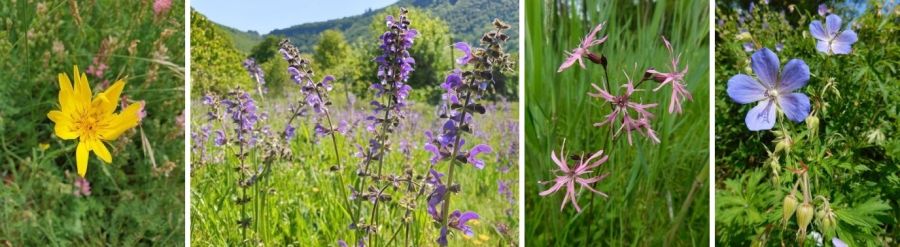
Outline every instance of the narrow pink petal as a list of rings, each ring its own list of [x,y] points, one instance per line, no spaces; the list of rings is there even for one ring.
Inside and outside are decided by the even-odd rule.
[[[553,186],[549,189],[545,191],[539,193],[540,196],[546,196],[559,190],[566,182],[565,180],[561,180],[558,178],[557,177],[555,185]]]

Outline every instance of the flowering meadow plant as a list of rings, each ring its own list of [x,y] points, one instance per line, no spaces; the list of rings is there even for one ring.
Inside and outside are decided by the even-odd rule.
[[[897,109],[887,106],[898,99],[897,74],[892,72],[900,55],[900,45],[892,37],[900,33],[895,13],[888,11],[897,7],[874,2],[859,6],[826,3],[766,4],[758,1],[755,6],[746,10],[738,5],[720,4],[717,19],[716,74],[724,75],[716,83],[716,162],[717,166],[716,207],[716,242],[725,245],[775,245],[832,246],[894,245],[899,232],[891,227],[899,218],[896,212],[899,187],[895,182],[900,154],[892,149],[896,145]],[[754,49],[748,53],[740,47],[747,43]]]
[[[525,156],[526,233],[529,245],[545,246],[568,245],[687,245],[703,243],[708,215],[689,213],[703,211],[707,201],[703,187],[708,177],[708,156],[700,150],[707,149],[708,121],[708,53],[703,51],[709,40],[705,28],[698,28],[692,23],[708,23],[708,8],[703,1],[680,2],[674,5],[661,2],[626,3],[593,1],[553,4],[526,1],[526,17],[525,99],[525,140],[528,146]]]
[[[0,63],[0,169],[0,218],[7,220],[0,226],[0,243],[11,246],[95,246],[180,245],[185,242],[184,192],[185,150],[185,1],[47,1],[4,1],[0,6]]]
[[[480,46],[449,42],[435,31],[447,29],[442,22],[417,9],[389,8],[372,20],[374,34],[350,47],[363,47],[371,52],[348,52],[353,57],[324,61],[318,58],[334,59],[321,42],[335,42],[334,30],[322,33],[313,55],[293,40],[281,39],[262,42],[256,50],[270,49],[271,55],[242,60],[248,76],[226,93],[211,90],[198,96],[194,117],[199,123],[192,132],[194,158],[194,216],[199,219],[193,236],[200,242],[227,245],[242,243],[265,245],[358,246],[416,246],[485,244],[515,247],[517,240],[516,186],[518,147],[515,103],[494,95],[494,82],[514,72],[505,48],[508,24],[498,21],[481,38]],[[433,59],[458,62],[458,69],[439,71],[446,77],[440,81],[425,81],[416,75],[420,68],[434,69]],[[373,67],[371,80],[356,80],[353,71],[338,69],[353,64]],[[442,48],[431,53],[416,48],[440,43]],[[436,104],[429,104],[429,94],[442,99]],[[358,91],[357,84],[366,84],[369,90]],[[460,52],[447,53],[452,47]]]

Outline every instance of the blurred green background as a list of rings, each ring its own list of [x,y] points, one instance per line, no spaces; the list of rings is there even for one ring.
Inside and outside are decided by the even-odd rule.
[[[0,246],[62,246],[75,245],[98,246],[143,246],[152,245],[176,246],[184,244],[184,121],[179,119],[184,108],[184,3],[180,1],[56,1],[14,0],[0,4],[0,83],[0,211]],[[65,73],[71,77],[73,65],[77,65],[82,72],[94,68],[87,77],[95,93],[118,79],[127,81],[123,94],[131,101],[146,100],[146,115],[141,125],[127,132],[108,145],[113,155],[113,164],[104,164],[94,155],[90,158],[86,178],[90,183],[91,195],[76,195],[75,148],[78,142],[58,139],[53,132],[53,123],[45,116],[50,110],[58,109],[58,73]]]
[[[585,1],[526,1],[525,52],[525,168],[526,243],[530,246],[610,246],[709,245],[709,193],[708,189],[709,143],[709,6],[707,1]],[[625,82],[623,70],[634,78],[640,78],[648,65],[668,72],[670,56],[659,36],[664,35],[672,42],[676,53],[682,53],[681,66],[690,66],[685,80],[694,100],[683,104],[684,112],[680,115],[667,114],[670,87],[666,86],[657,93],[652,93],[655,82],[646,83],[640,87],[648,91],[636,93],[632,98],[645,103],[660,103],[650,111],[659,117],[652,123],[661,140],[661,144],[652,144],[646,138],[638,136],[633,146],[629,146],[624,136],[609,144],[609,127],[597,128],[592,126],[609,112],[604,103],[587,95],[592,83],[603,84],[603,68],[586,60],[587,69],[571,68],[561,73],[555,72],[566,56],[563,52],[572,50],[593,27],[605,21],[606,25],[599,35],[610,35],[603,45],[590,49],[609,58],[609,75],[613,89]],[[594,174],[609,173],[609,177],[593,186],[609,195],[608,200],[598,196],[593,201],[589,191],[579,191],[579,203],[585,209],[579,214],[569,205],[560,212],[561,193],[541,198],[538,193],[550,187],[537,182],[555,179],[557,166],[550,159],[551,151],[560,149],[564,138],[567,148],[573,154],[590,153],[603,149],[611,156]]]

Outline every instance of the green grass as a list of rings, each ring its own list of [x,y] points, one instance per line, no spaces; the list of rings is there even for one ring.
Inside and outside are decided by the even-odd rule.
[[[629,1],[583,1],[583,6],[570,3],[551,4],[540,1],[526,1],[525,86],[525,171],[526,243],[530,246],[608,245],[658,246],[662,244],[706,246],[709,241],[708,221],[709,101],[708,4],[704,1],[659,1],[652,3],[641,1],[636,6]],[[603,83],[602,66],[589,63],[587,69],[571,68],[561,73],[556,72],[565,55],[563,51],[571,50],[595,25],[605,21],[606,25],[600,35],[609,35],[608,41],[595,50],[609,58],[609,75],[613,88],[625,81],[622,70],[639,79],[647,65],[666,70],[670,58],[660,38],[663,34],[673,43],[676,53],[682,53],[681,63],[691,68],[685,79],[695,100],[684,103],[684,114],[668,115],[668,87],[655,94],[648,92],[637,93],[642,101],[660,103],[652,112],[659,117],[652,123],[661,140],[661,144],[653,144],[639,135],[633,147],[623,138],[612,140],[607,129],[593,127],[609,110],[596,99],[588,97],[591,83]],[[586,209],[578,214],[570,205],[560,212],[561,194],[541,197],[537,194],[550,187],[536,183],[554,179],[556,167],[549,157],[552,150],[559,150],[565,138],[567,149],[576,154],[604,149],[611,157],[597,172],[610,173],[608,177],[594,187],[609,194],[609,198],[593,197],[586,191],[579,192],[579,204]],[[655,87],[651,81],[641,87],[649,91]]]
[[[308,116],[296,119],[297,135],[290,143],[292,157],[273,163],[271,176],[263,180],[257,189],[268,192],[258,205],[250,204],[247,209],[254,222],[248,230],[247,237],[252,244],[257,242],[277,246],[334,246],[341,238],[352,245],[354,237],[348,226],[352,222],[340,189],[356,182],[355,167],[362,159],[350,156],[356,151],[355,144],[366,145],[370,136],[363,121],[349,135],[337,137],[338,150],[344,162],[342,171],[344,184],[340,184],[338,175],[328,169],[336,163],[330,137],[315,137],[313,131],[314,121]],[[196,149],[192,158],[192,236],[192,245],[205,246],[220,246],[238,243],[244,238],[236,223],[240,216],[240,207],[234,203],[236,192],[236,147],[214,147],[211,139],[205,144],[210,157],[224,157],[224,160],[203,162]],[[512,181],[513,194],[517,193],[517,156],[496,158],[493,154],[485,156],[487,164],[484,170],[478,170],[469,165],[461,166],[455,178],[462,187],[462,193],[454,195],[452,208],[477,211],[482,219],[473,227],[477,237],[467,239],[457,232],[450,236],[450,246],[482,244],[492,246],[517,240],[518,212],[516,206],[497,194],[497,179]],[[415,103],[399,131],[392,137],[392,150],[384,164],[386,171],[402,171],[404,166],[410,165],[416,175],[425,174],[431,154],[422,149],[425,130],[437,130],[435,107],[427,104]],[[469,143],[487,142],[495,148],[495,155],[516,142],[518,132],[508,132],[508,125],[515,123],[518,110],[515,101],[504,105],[508,111],[499,110],[474,118],[480,132],[479,137],[469,137]],[[397,204],[407,195],[391,188],[388,192],[393,198],[381,212],[381,218],[386,220],[379,233],[380,245],[393,246],[407,244],[400,220],[405,210]],[[414,246],[433,246],[439,230],[425,210],[425,193],[415,204],[421,205],[415,210],[409,245]],[[286,106],[291,100],[279,98],[262,98],[254,93],[253,97],[259,102],[261,111],[269,111],[269,119],[260,123],[280,132],[288,119]],[[370,112],[367,100],[359,100],[350,110],[342,92],[336,91],[331,94],[336,103],[331,107],[334,121],[360,119]],[[200,131],[201,126],[208,123],[205,114],[210,108],[198,104],[193,106],[194,132]],[[496,223],[509,224],[512,236],[501,237],[493,228]],[[400,140],[410,141],[411,151],[408,160],[400,151]],[[261,151],[255,149],[250,157],[250,164],[258,164]],[[514,166],[506,173],[499,171],[499,166]],[[436,169],[446,173],[446,163],[438,165]],[[212,129],[220,129],[221,123],[211,122]],[[391,244],[387,244],[396,230],[400,230]],[[298,92],[289,92],[291,99],[298,97]],[[363,209],[372,209],[370,204]]]
[[[184,140],[184,130],[175,120],[184,109],[184,7],[182,1],[174,1],[171,9],[162,15],[155,15],[150,1],[99,1],[7,1],[0,5],[0,52],[4,57],[0,62],[0,178],[0,218],[5,220],[0,226],[0,245],[17,246],[147,246],[151,245],[178,246],[184,244]],[[53,124],[46,116],[49,111],[59,108],[57,73],[71,74],[73,65],[77,65],[84,72],[97,54],[106,49],[108,70],[101,76],[87,75],[95,93],[101,89],[104,81],[122,79],[127,82],[123,94],[130,100],[145,100],[147,114],[140,126],[123,134],[115,141],[107,143],[113,157],[112,164],[103,164],[94,154],[90,159],[86,179],[91,182],[92,193],[84,198],[74,195],[76,141],[58,139],[53,132]]]

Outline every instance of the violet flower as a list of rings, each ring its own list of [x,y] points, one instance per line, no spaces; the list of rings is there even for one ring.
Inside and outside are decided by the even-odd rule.
[[[214,132],[215,134],[214,142],[216,146],[221,146],[225,144],[226,142],[225,136],[223,131],[221,130],[217,130]]]
[[[679,67],[680,54],[676,56],[674,52],[671,44],[663,35],[662,39],[671,56],[671,65],[669,73],[663,73],[652,69],[645,71],[651,75],[653,79],[661,84],[653,90],[654,92],[666,85],[671,85],[672,89],[668,111],[670,113],[681,113],[682,111],[681,103],[685,100],[692,101],[692,97],[685,85],[684,77],[688,70],[688,66],[685,66],[683,70],[679,71],[678,67]]]
[[[459,58],[456,60],[459,65],[465,65],[473,59],[471,48],[468,44],[469,43],[461,42],[457,42],[452,46],[464,53],[464,56]]]
[[[758,80],[744,74],[735,75],[729,79],[727,90],[728,95],[737,103],[746,104],[757,102],[761,102],[749,111],[744,121],[751,131],[766,130],[770,129],[774,126],[776,119],[776,109],[784,112],[788,119],[798,123],[804,121],[810,111],[810,104],[809,99],[805,94],[794,91],[806,85],[810,75],[808,66],[801,59],[791,59],[785,66],[783,70],[779,69],[780,63],[777,55],[767,48],[763,48],[752,55],[751,60],[751,67],[757,75]]]
[[[843,31],[841,31],[842,22],[839,16],[833,14],[827,16],[824,27],[819,20],[812,21],[810,24],[810,32],[813,37],[818,40],[815,48],[820,52],[828,54],[848,54],[852,51],[851,46],[858,41],[857,34],[849,28]]]
[[[551,152],[551,157],[554,162],[559,167],[559,171],[563,174],[556,178],[554,186],[545,191],[539,193],[540,196],[546,196],[558,191],[564,186],[566,187],[565,196],[560,209],[563,209],[567,201],[571,199],[573,205],[578,213],[581,211],[576,199],[576,193],[575,184],[608,198],[608,196],[604,193],[591,188],[591,184],[598,182],[604,179],[608,174],[587,178],[581,178],[592,172],[591,169],[596,168],[607,161],[608,156],[603,155],[603,150],[598,151],[588,158],[577,161],[573,168],[568,165],[567,155],[564,151],[564,143],[561,152],[561,156],[557,156],[555,150]],[[600,160],[592,161],[597,158]]]
[[[491,147],[485,144],[479,144],[471,149],[466,156],[467,158],[467,163],[471,164],[475,167],[479,169],[483,169],[485,165],[484,161],[477,159],[477,155],[481,153],[491,153],[492,151]]]
[[[587,49],[591,47],[602,44],[607,40],[607,35],[595,40],[597,34],[602,28],[605,22],[595,27],[582,41],[578,47],[574,49],[570,52],[566,52],[568,58],[562,63],[557,72],[561,72],[566,69],[570,67],[577,61],[581,68],[585,68],[582,58],[590,56],[596,56]]]

